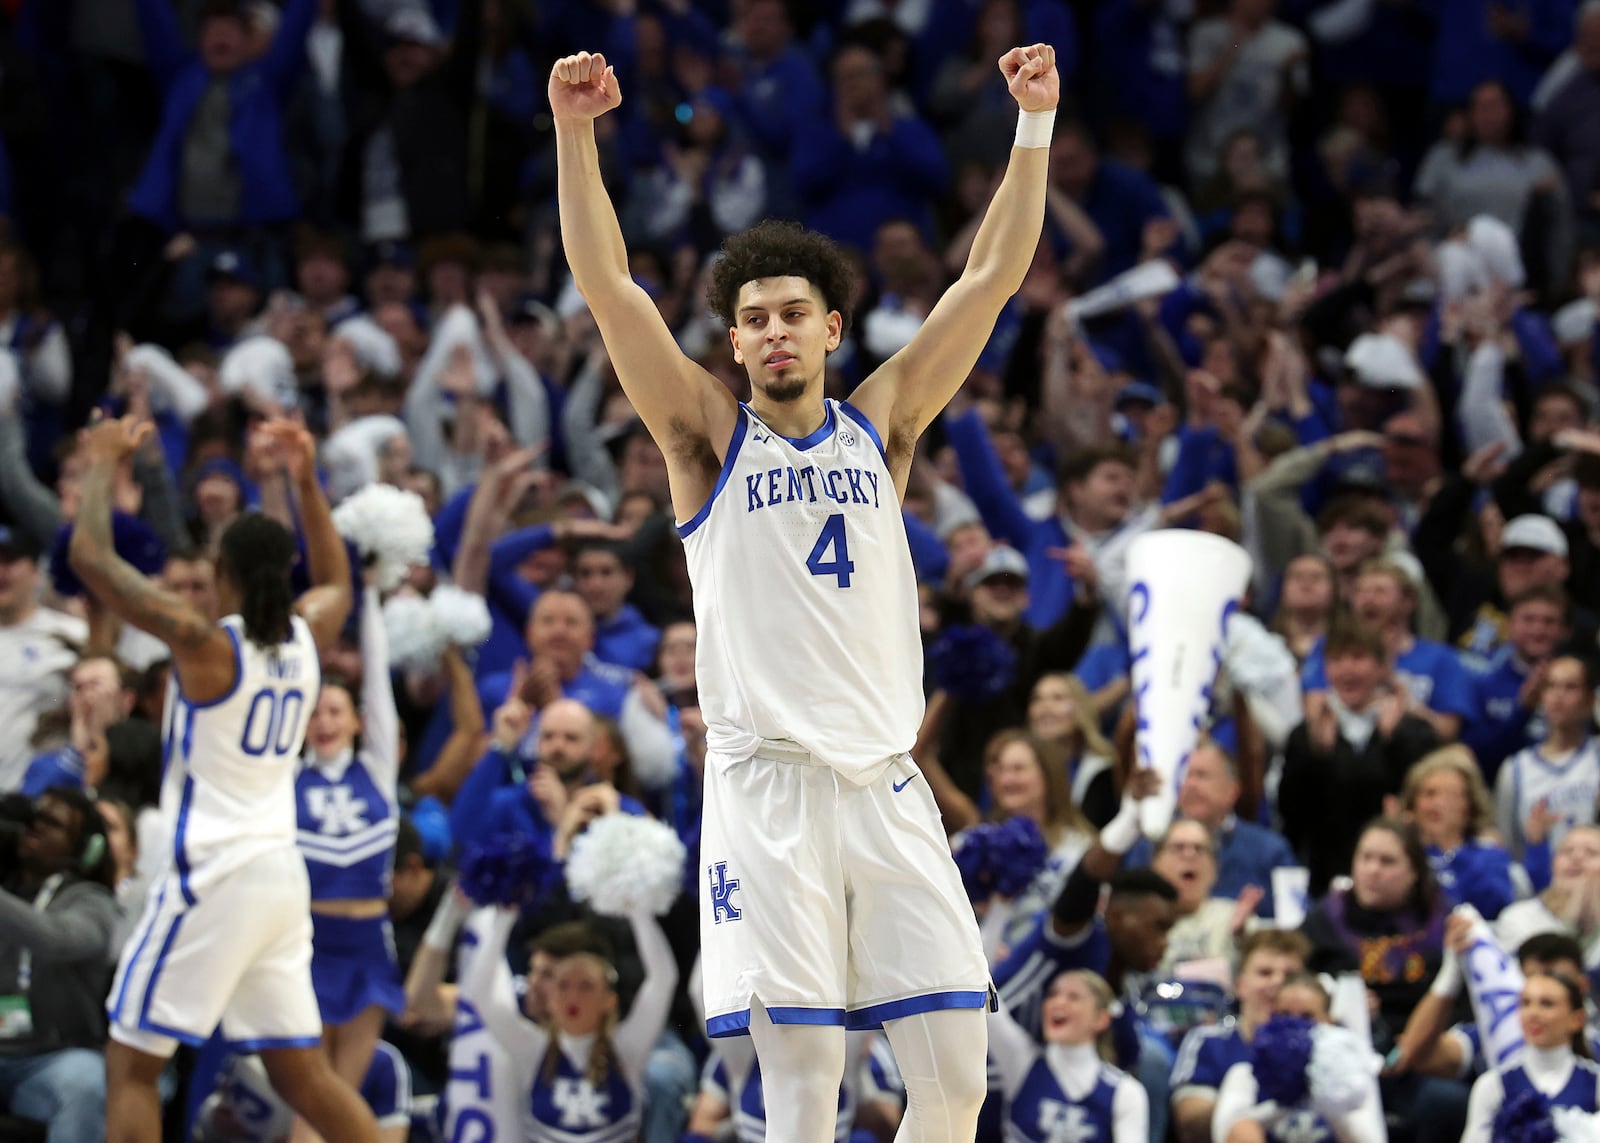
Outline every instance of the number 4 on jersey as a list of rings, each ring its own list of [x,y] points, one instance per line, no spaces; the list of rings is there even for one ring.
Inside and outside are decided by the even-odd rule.
[[[844,515],[836,512],[826,520],[816,542],[806,560],[806,566],[813,575],[830,575],[836,577],[836,587],[849,588],[855,564],[849,559]],[[831,549],[832,559],[827,557]]]

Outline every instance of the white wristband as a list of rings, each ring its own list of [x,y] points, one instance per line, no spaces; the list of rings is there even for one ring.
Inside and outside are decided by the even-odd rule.
[[[1048,110],[1036,112],[1020,111],[1018,116],[1014,146],[1028,149],[1047,148],[1051,143],[1056,110],[1052,108]]]
[[[1133,799],[1125,797],[1122,802],[1118,814],[1100,830],[1099,841],[1104,849],[1119,857],[1126,854],[1139,839],[1140,833],[1138,802]]]

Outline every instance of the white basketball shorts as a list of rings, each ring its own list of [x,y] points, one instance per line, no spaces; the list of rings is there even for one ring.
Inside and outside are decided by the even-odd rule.
[[[977,925],[926,780],[909,756],[897,757],[871,784],[857,786],[802,750],[766,744],[750,759],[729,764],[708,758],[705,770],[700,878],[703,987],[709,1036],[745,1034],[753,999],[762,1003],[774,1023],[838,1025],[853,1029],[878,1028],[884,1021],[940,1009],[986,1007],[992,987]]]
[[[220,1026],[233,1051],[248,1052],[287,1047],[308,1047],[320,1043],[322,1026],[311,978],[312,929],[305,861],[294,848],[269,852],[227,875],[196,896],[176,869],[153,886],[141,922],[125,947],[110,993],[107,1008],[114,1040],[157,1056],[170,1055],[178,1042],[199,1046]]]

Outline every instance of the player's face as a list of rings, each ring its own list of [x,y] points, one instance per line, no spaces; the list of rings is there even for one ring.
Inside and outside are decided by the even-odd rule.
[[[1363,907],[1378,911],[1392,911],[1401,907],[1417,882],[1418,872],[1413,869],[1399,838],[1387,829],[1369,829],[1360,839],[1352,863],[1352,875],[1355,898]]]
[[[1524,660],[1537,661],[1550,657],[1565,638],[1566,634],[1561,608],[1552,602],[1534,599],[1523,602],[1512,611],[1508,626],[1508,640]]]
[[[1565,727],[1582,726],[1590,716],[1594,703],[1593,695],[1586,683],[1584,671],[1580,664],[1570,659],[1562,659],[1554,662],[1547,669],[1546,680],[1540,696],[1540,708],[1549,724]]]
[[[341,685],[328,685],[323,687],[308,728],[307,736],[312,749],[319,759],[329,760],[351,746],[360,728],[360,719],[350,693]]]
[[[1242,1014],[1248,1019],[1258,1023],[1265,1020],[1272,1012],[1282,983],[1292,973],[1303,969],[1300,959],[1288,954],[1269,950],[1262,950],[1253,954],[1240,969],[1235,985],[1235,989]]]
[[[1027,714],[1029,731],[1042,739],[1058,739],[1071,733],[1077,728],[1077,713],[1072,691],[1065,679],[1054,676],[1046,676],[1033,687]]]
[[[551,1001],[553,1019],[560,1030],[570,1035],[591,1035],[599,1031],[607,1015],[616,1008],[617,998],[601,966],[589,957],[575,957],[562,963],[556,973]]]
[[[1002,749],[995,759],[988,776],[995,804],[1007,814],[1042,813],[1045,795],[1045,784],[1039,759],[1030,745],[1023,741],[1013,741]]]
[[[1526,981],[1522,991],[1519,1014],[1526,1042],[1534,1048],[1549,1049],[1568,1044],[1584,1025],[1585,1014],[1582,1008],[1573,1006],[1568,989],[1557,980],[1548,976],[1534,976]]]
[[[1446,770],[1432,774],[1420,784],[1411,808],[1418,827],[1424,838],[1433,843],[1449,847],[1460,843],[1468,821],[1470,806],[1466,779],[1460,774]]]
[[[744,284],[739,290],[735,325],[731,331],[735,360],[745,367],[755,392],[774,402],[795,402],[823,377],[827,353],[838,347],[843,322],[839,312],[825,309],[820,295],[807,279],[796,276],[761,278]]]
[[[1041,1014],[1044,1038],[1048,1043],[1081,1044],[1093,1042],[1110,1024],[1111,1014],[1100,1005],[1099,999],[1086,982],[1071,973],[1062,973],[1051,985],[1042,1005]]]

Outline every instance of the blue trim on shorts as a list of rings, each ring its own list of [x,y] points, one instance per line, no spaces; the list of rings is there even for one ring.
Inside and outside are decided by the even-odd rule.
[[[734,466],[749,429],[750,415],[741,402],[738,407],[737,421],[720,471],[713,489],[703,505],[686,523],[676,526],[680,539],[687,538],[705,521],[718,497],[722,493]]]
[[[819,1008],[784,1006],[780,1007],[769,1007],[765,1010],[771,1022],[776,1025],[846,1026],[846,1011],[842,1008]],[[749,1034],[750,1009],[746,1009],[710,1018],[706,1022],[708,1037],[723,1038]]]
[[[226,1044],[231,1051],[239,1053],[254,1053],[266,1050],[319,1047],[323,1041],[319,1035],[312,1037],[269,1037],[240,1040],[229,1039]]]
[[[112,1022],[120,1022],[120,1013],[132,979],[134,967],[140,962],[145,948],[158,923],[165,900],[166,885],[164,881],[159,888],[155,904],[148,915],[148,923],[141,923],[142,934],[133,951],[132,957],[124,963],[121,982],[114,1000],[107,1010],[108,1019]]]
[[[180,913],[175,916],[150,972],[141,1005],[138,1023],[141,1028],[149,1022],[149,1011],[162,969],[186,914]]]
[[[191,1047],[199,1048],[205,1045],[209,1037],[172,1028],[156,1023],[145,1018],[141,1018],[135,1026],[137,1030],[146,1032],[172,1039]]]
[[[886,450],[877,429],[863,413],[848,401],[839,401],[839,408],[865,432],[876,447],[882,459],[887,463]]]
[[[930,993],[872,1005],[849,1011],[845,1027],[853,1032],[881,1028],[885,1021],[942,1010],[985,1009],[990,995],[987,990],[950,990]]]
[[[192,773],[185,773],[174,838],[174,865],[178,874],[179,888],[185,903],[191,907],[198,902],[189,885],[191,867],[185,851],[185,835],[194,792],[194,779]],[[184,755],[187,768],[187,748]]]

